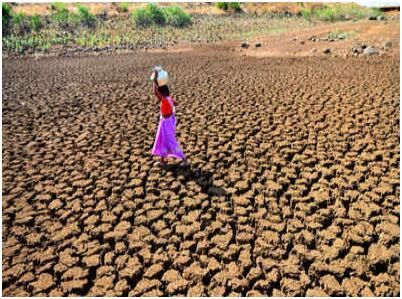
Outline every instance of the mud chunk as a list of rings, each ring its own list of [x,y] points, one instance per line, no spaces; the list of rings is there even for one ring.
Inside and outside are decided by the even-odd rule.
[[[88,269],[83,269],[80,267],[73,267],[69,269],[62,275],[62,279],[64,280],[77,279],[86,278],[88,275]]]
[[[186,279],[190,281],[200,281],[207,275],[208,271],[208,269],[206,269],[202,268],[200,264],[197,262],[195,262],[193,263],[183,271],[183,275],[184,279]]]
[[[162,273],[164,269],[162,264],[155,264],[148,268],[144,274],[144,277],[147,278],[154,278],[158,276]]]
[[[98,255],[93,255],[91,256],[85,257],[83,260],[85,264],[89,267],[96,267],[100,265],[100,256]]]
[[[128,234],[130,229],[131,229],[131,224],[127,221],[123,221],[119,223],[118,223],[112,232],[106,233],[104,237],[106,241],[107,240],[110,239],[115,239],[113,240],[118,241],[120,240]]]
[[[301,296],[303,290],[303,286],[298,280],[287,278],[283,278],[281,281],[281,290],[288,296]]]
[[[92,184],[92,180],[90,179],[86,179],[88,180],[81,180],[75,181],[72,183],[73,187],[85,188],[86,187]]]
[[[211,240],[212,243],[214,244],[219,248],[223,250],[225,250],[227,249],[229,244],[233,237],[233,235],[232,231],[229,231],[227,234],[219,235],[214,236]]]
[[[113,275],[111,276],[104,276],[96,280],[95,281],[94,285],[89,291],[88,295],[91,296],[105,296],[107,291],[112,289],[114,285],[113,281],[115,276]]]
[[[188,297],[200,297],[205,296],[205,288],[202,283],[197,283],[197,284],[189,288],[187,294]]]
[[[64,292],[68,292],[70,293],[74,291],[77,291],[82,290],[87,283],[87,279],[82,279],[76,278],[78,279],[75,279],[67,281],[63,281],[61,284],[61,288],[62,288]]]
[[[330,275],[324,275],[320,280],[320,284],[323,288],[325,292],[326,292],[331,296],[343,295],[342,294],[342,288],[341,286],[334,276]]]
[[[123,264],[123,268],[124,267],[120,272],[120,277],[125,278],[133,278],[138,275],[141,271],[143,267],[138,258],[139,257],[130,257],[127,262]]]
[[[373,226],[370,223],[366,222],[361,222],[356,225],[346,230],[346,239],[350,244],[363,245],[372,241],[372,237],[374,232]]]
[[[183,279],[179,272],[175,270],[168,270],[162,277],[162,281],[167,282],[168,284],[166,290],[169,295],[175,294],[175,293],[183,291],[186,289],[189,283],[187,280]]]
[[[323,290],[319,287],[315,287],[315,288],[307,290],[306,295],[308,297],[329,297],[329,295]]]
[[[116,284],[114,290],[118,296],[122,296],[124,292],[128,291],[130,287],[128,284],[126,279],[121,279],[123,280],[119,280]]]
[[[382,266],[387,266],[390,260],[391,252],[384,246],[380,244],[372,244],[369,248],[367,258],[371,268],[374,269],[377,267]]]
[[[35,293],[44,292],[51,288],[55,286],[55,283],[53,279],[52,275],[51,275],[47,273],[44,273],[40,274],[37,281],[33,282],[30,284],[33,288],[33,292]]]
[[[63,203],[58,199],[53,200],[52,203],[51,201],[49,205],[49,209],[53,210],[57,210],[63,207]]]
[[[355,297],[362,296],[361,292],[367,285],[368,284],[359,278],[355,277],[350,277],[352,278],[345,278],[342,282],[342,287],[345,292],[347,296],[351,296]]]
[[[130,291],[128,295],[131,297],[136,297],[140,296],[146,292],[148,292],[153,289],[158,288],[161,286],[161,282],[157,280],[155,280],[143,279],[139,281],[136,286],[132,291]]]
[[[34,280],[35,280],[35,276],[32,272],[28,272],[21,276],[21,278],[19,280],[20,283],[26,284]]]
[[[52,240],[55,242],[56,242],[67,239],[68,238],[72,236],[74,236],[81,232],[80,228],[79,228],[77,223],[73,223],[64,227],[59,231],[53,234]]]
[[[382,222],[376,226],[375,230],[376,232],[379,236],[379,243],[387,246],[398,240],[399,240],[399,233],[400,233],[398,225],[390,222],[384,221]]]

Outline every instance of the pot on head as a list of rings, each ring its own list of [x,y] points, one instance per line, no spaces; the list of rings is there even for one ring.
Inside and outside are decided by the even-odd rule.
[[[158,86],[163,86],[168,84],[168,73],[159,66],[158,66],[154,68],[153,71],[157,71],[158,74],[157,79]],[[153,81],[154,79],[154,72],[153,72],[150,79]]]

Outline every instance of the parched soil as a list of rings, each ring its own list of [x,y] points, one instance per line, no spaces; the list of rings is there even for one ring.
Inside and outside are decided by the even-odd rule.
[[[399,57],[320,57],[266,58],[240,57],[237,53],[211,50],[176,53],[137,53],[128,55],[14,60],[3,60],[3,265],[3,296],[160,296],[164,295],[213,296],[233,295],[306,296],[398,296],[400,292],[400,217],[399,78]],[[178,139],[190,162],[188,167],[172,162],[162,170],[150,155],[158,119],[158,105],[150,93],[149,71],[156,63],[164,66],[171,74],[171,88],[177,101]]]

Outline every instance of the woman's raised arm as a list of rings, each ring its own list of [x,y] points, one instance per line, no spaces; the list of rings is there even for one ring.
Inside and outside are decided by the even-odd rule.
[[[153,92],[156,97],[161,101],[163,98],[162,94],[160,93],[158,89],[157,76],[158,74],[156,70],[155,73],[155,74],[153,82]]]

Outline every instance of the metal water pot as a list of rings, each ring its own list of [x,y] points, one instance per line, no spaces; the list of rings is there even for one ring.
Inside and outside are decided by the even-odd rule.
[[[164,70],[160,67],[162,66],[156,66],[153,70],[151,77],[150,78],[152,82],[154,79],[154,71],[157,71],[158,74],[157,79],[158,86],[163,86],[168,84],[168,73]]]

